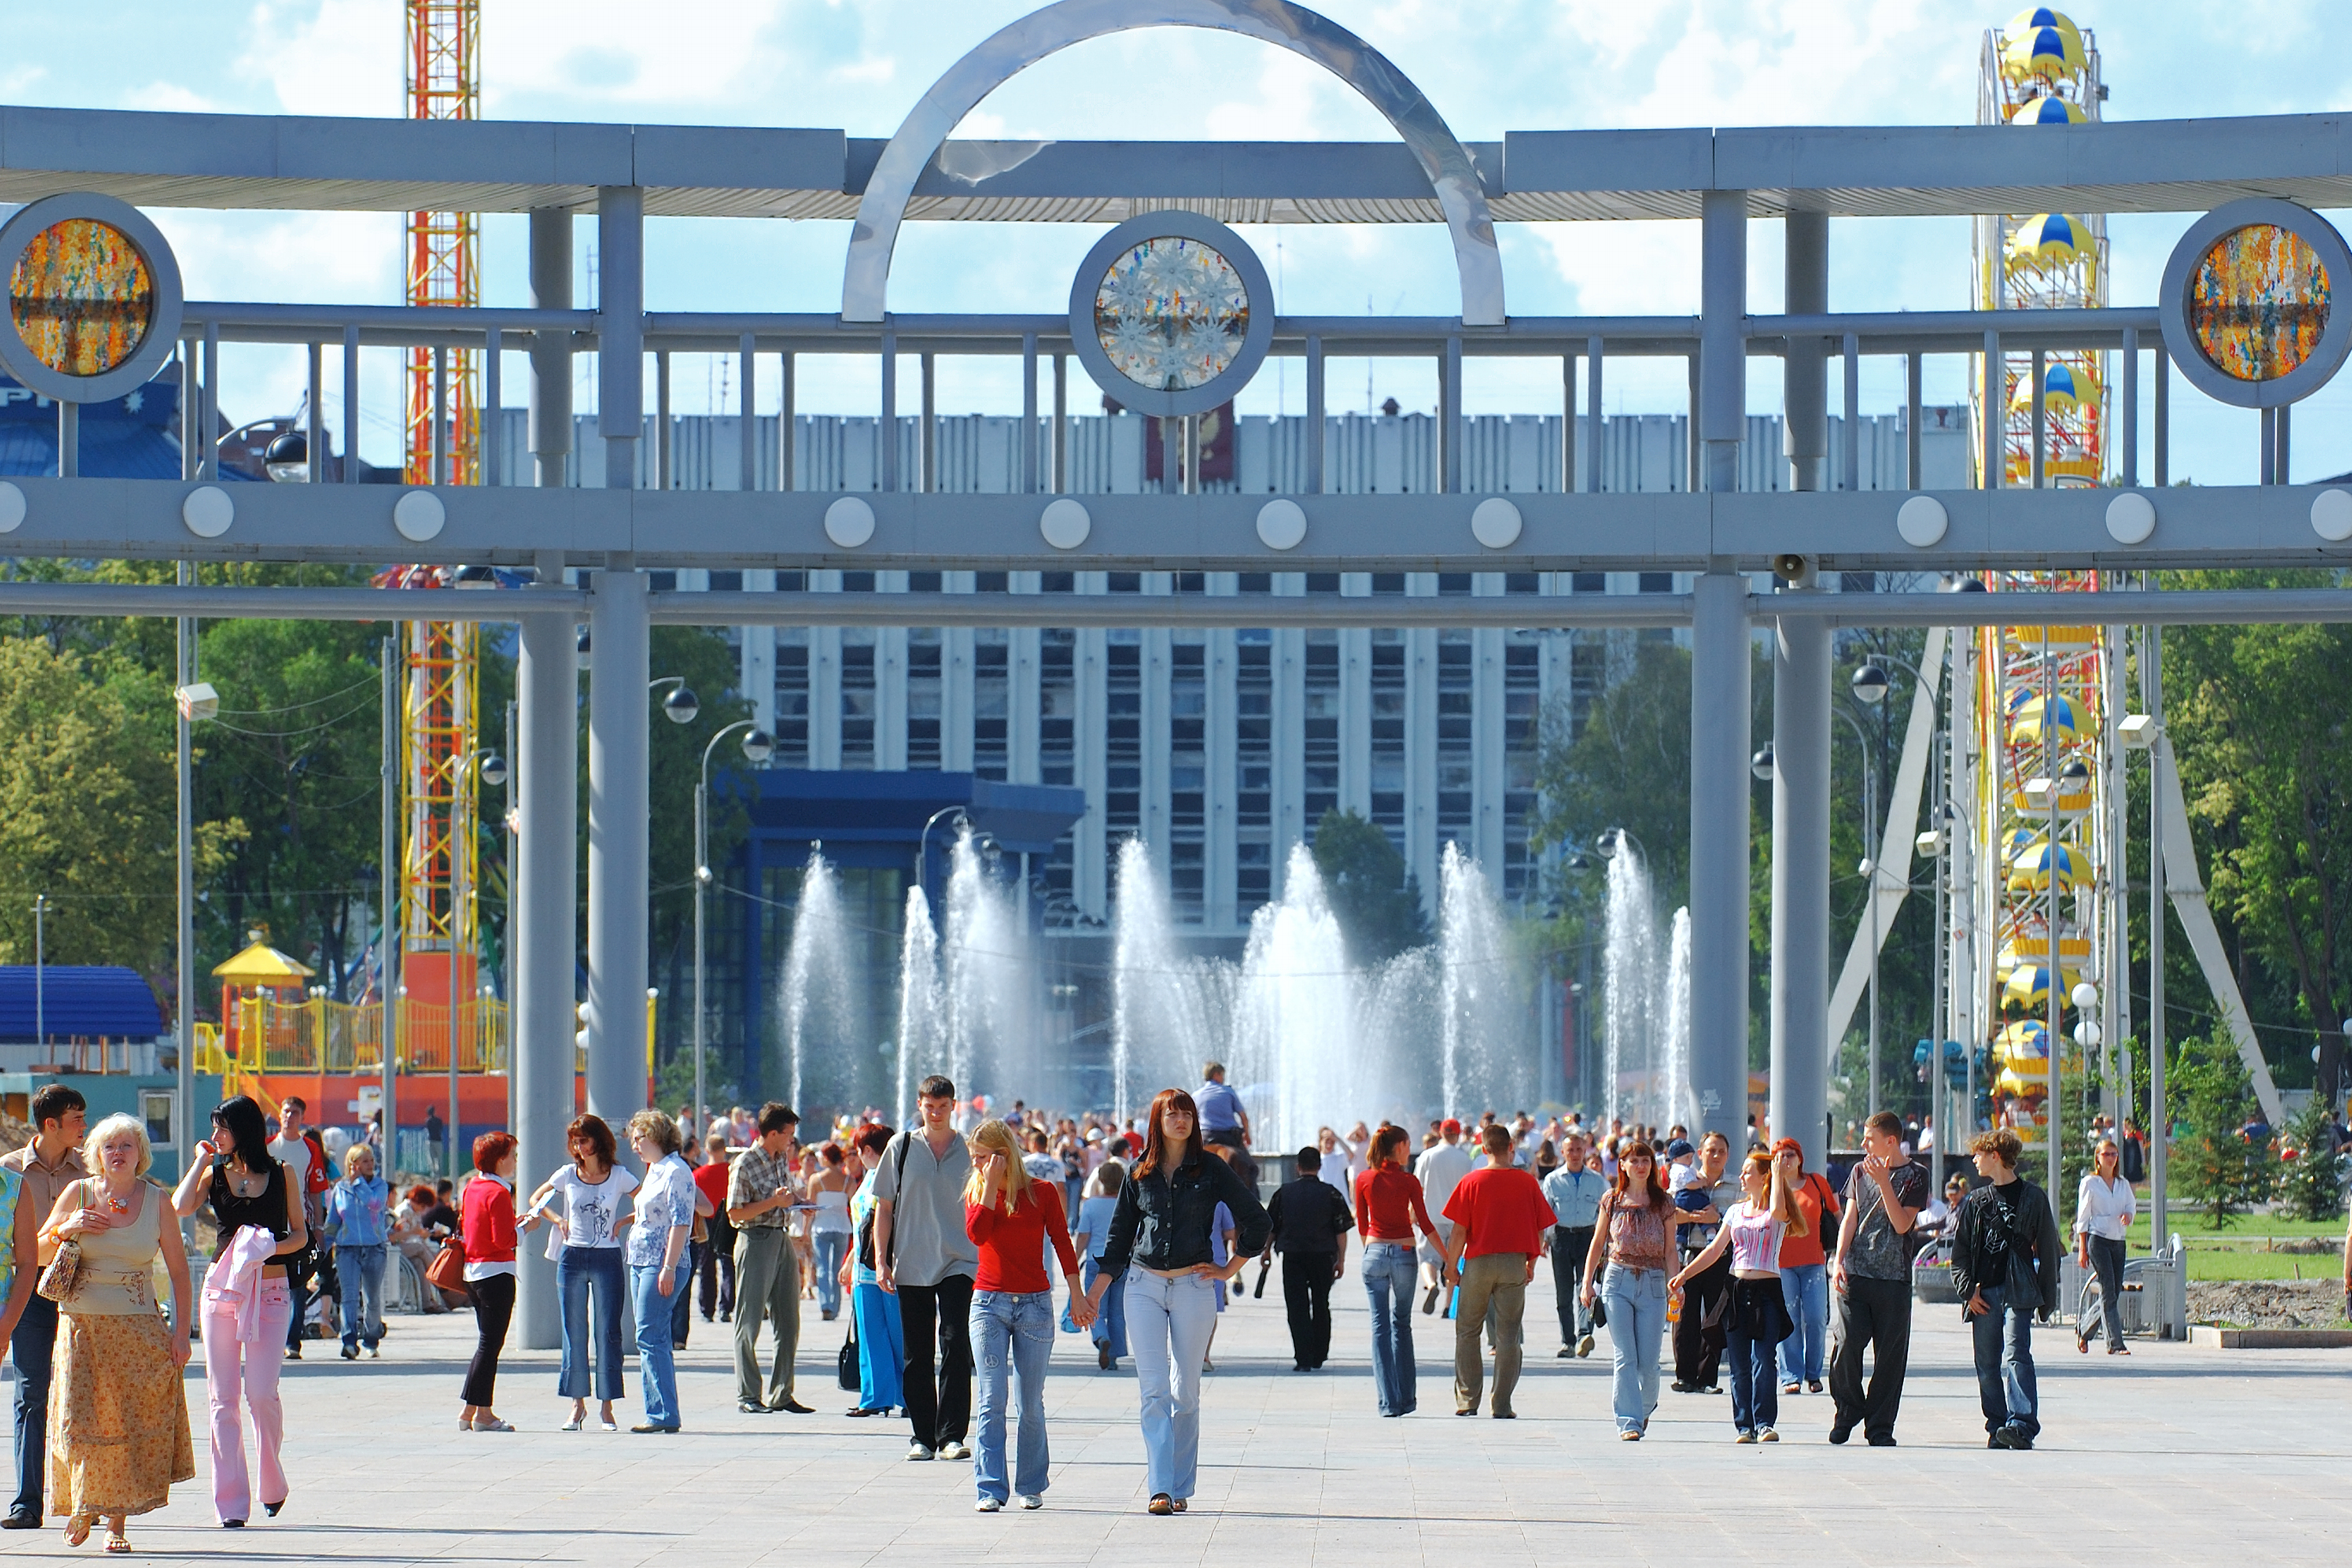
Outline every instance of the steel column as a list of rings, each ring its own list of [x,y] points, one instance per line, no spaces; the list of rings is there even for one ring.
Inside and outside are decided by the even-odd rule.
[[[519,816],[510,908],[514,927],[511,1066],[522,1171],[533,1181],[565,1159],[564,1130],[572,1113],[575,1071],[572,965],[576,887],[577,653],[569,613],[523,616],[517,670],[519,754],[513,758]],[[520,1331],[526,1349],[551,1349],[560,1342],[560,1308],[553,1266],[539,1247],[519,1248]],[[561,567],[550,561],[541,580],[560,582]],[[642,721],[644,710],[641,685],[631,695]]]
[[[57,405],[58,433],[57,478],[72,479],[79,477],[79,404],[61,401]]]
[[[380,761],[380,870],[381,929],[378,940],[378,991],[382,1005],[380,1068],[382,1137],[378,1166],[388,1184],[398,1184],[398,1116],[397,1074],[401,989],[400,829],[401,822],[400,757],[401,637],[395,624],[394,635],[381,639],[380,649],[382,750]]]
[[[781,354],[781,396],[779,415],[779,445],[778,489],[791,492],[797,488],[797,458],[796,437],[797,405],[796,395],[796,359],[793,352]]]
[[[1024,493],[1036,493],[1040,487],[1040,433],[1038,420],[1037,374],[1038,362],[1037,335],[1033,331],[1024,333],[1022,356],[1023,374],[1023,426],[1020,488]]]
[[[1320,336],[1308,335],[1306,344],[1306,479],[1304,489],[1307,494],[1320,494],[1324,489],[1326,436],[1326,363]]]
[[[1775,1136],[1795,1136],[1804,1145],[1808,1165],[1822,1168],[1828,1152],[1825,1121],[1830,1043],[1826,1037],[1828,989],[1831,749],[1830,631],[1818,617],[1789,616],[1776,622],[1774,665],[1774,758],[1770,1008],[1770,1127]]]
[[[605,444],[605,488],[627,489],[635,486],[636,444],[642,436],[644,323],[643,293],[644,195],[636,186],[606,186],[598,188],[598,235],[599,432]]]
[[[1748,784],[1750,661],[1746,578],[1723,561],[1695,579],[1692,643],[1691,836],[1690,1082],[1704,1129],[1725,1133],[1736,1151],[1746,1147],[1750,805]]]
[[[1980,489],[2001,489],[2006,476],[2003,435],[2006,387],[2000,333],[1989,330],[1983,336],[1980,397]]]
[[[1826,488],[1826,345],[1822,339],[1790,339],[1783,363],[1784,405],[1783,445],[1789,466],[1789,488],[1793,491],[1817,491]],[[1785,292],[1790,314],[1826,313],[1827,216],[1820,213],[1790,213],[1785,222]]]
[[[1449,335],[1439,361],[1440,396],[1441,488],[1444,493],[1459,493],[1462,488],[1463,396],[1462,338]]]
[[[542,488],[562,486],[572,441],[572,390],[571,342],[569,333],[533,332],[530,358],[529,411],[530,449],[535,459],[535,484]],[[572,302],[572,217],[568,209],[535,209],[529,215],[529,281],[533,309],[570,310]]]
[[[2122,355],[2122,412],[2120,483],[2125,489],[2139,486],[2138,436],[2139,380],[2139,347],[2137,328],[2126,328]]]
[[[1854,333],[1847,332],[1843,339],[1843,440],[1842,444],[1843,480],[1841,488],[1849,492],[1860,490],[1859,443],[1859,340]]]
[[[360,481],[359,442],[359,406],[360,403],[359,329],[352,324],[342,331],[341,363],[343,387],[341,479],[345,484],[354,484]]]
[[[591,608],[588,878],[589,1110],[617,1128],[646,1101],[646,911],[648,893],[648,624],[646,614],[646,580],[628,557],[614,557],[596,575]]]
[[[739,489],[747,492],[758,489],[755,340],[752,333],[745,332],[739,335],[738,352],[739,399]]]
[[[1906,489],[1916,490],[1921,489],[1921,473],[1923,355],[1915,353],[1906,356]]]
[[[1706,489],[1726,493],[1738,488],[1738,453],[1745,433],[1745,343],[1741,335],[1746,309],[1748,196],[1744,190],[1711,190],[1702,194],[1702,275],[1701,367],[1705,432],[1707,451]],[[1596,425],[1601,414],[1597,398],[1592,411]]]
[[[1587,393],[1586,397],[1587,458],[1583,488],[1588,492],[1598,493],[1601,490],[1604,469],[1603,452],[1605,435],[1602,409],[1603,389],[1604,341],[1597,336],[1588,340],[1586,353]]]
[[[1068,491],[1068,447],[1069,433],[1067,402],[1067,355],[1057,353],[1053,356],[1053,407],[1052,490],[1058,494]]]

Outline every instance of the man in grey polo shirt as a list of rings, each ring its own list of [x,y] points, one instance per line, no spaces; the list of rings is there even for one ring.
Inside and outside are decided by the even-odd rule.
[[[972,1357],[968,1324],[978,1255],[965,1230],[963,1193],[972,1169],[967,1145],[952,1125],[957,1092],[950,1079],[933,1074],[919,1086],[919,1124],[895,1136],[876,1172],[874,1242],[878,1285],[898,1297],[904,1342],[903,1394],[913,1434],[908,1460],[967,1459]],[[933,1337],[940,1355],[934,1383]]]

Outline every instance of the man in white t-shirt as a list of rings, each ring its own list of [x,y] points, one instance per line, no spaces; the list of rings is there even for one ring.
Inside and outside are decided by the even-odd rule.
[[[1439,1128],[1441,1142],[1422,1152],[1415,1172],[1423,1190],[1424,1203],[1438,1229],[1441,1242],[1450,1238],[1453,1225],[1440,1216],[1456,1184],[1470,1173],[1474,1163],[1469,1152],[1462,1146],[1463,1128],[1458,1119],[1447,1118]],[[1443,1286],[1441,1253],[1424,1240],[1418,1250],[1426,1288],[1421,1311],[1425,1315],[1434,1312]]]
[[[299,1096],[289,1096],[279,1103],[279,1132],[267,1146],[270,1154],[285,1165],[289,1189],[301,1197],[308,1233],[317,1237],[324,1220],[324,1190],[313,1194],[310,1188],[321,1184],[312,1179],[313,1165],[320,1163],[320,1150],[303,1135],[307,1104]],[[294,1309],[289,1323],[287,1348],[289,1360],[299,1360],[309,1302],[315,1292],[310,1279],[293,1279]]]

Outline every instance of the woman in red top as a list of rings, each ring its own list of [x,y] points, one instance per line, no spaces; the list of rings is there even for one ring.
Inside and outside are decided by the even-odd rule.
[[[491,1408],[499,1360],[515,1304],[518,1230],[515,1191],[518,1141],[511,1133],[501,1131],[483,1134],[475,1141],[473,1154],[478,1175],[466,1188],[461,1200],[461,1232],[467,1287],[478,1317],[478,1344],[461,1392],[465,1404],[458,1424],[460,1431],[513,1431]]]
[[[1061,1195],[1054,1184],[1031,1179],[1012,1132],[1002,1120],[982,1122],[967,1139],[973,1169],[965,1192],[965,1226],[979,1255],[968,1325],[978,1374],[976,1510],[999,1511],[1017,1489],[1024,1509],[1040,1508],[1048,1482],[1049,1458],[1042,1385],[1054,1343],[1055,1316],[1044,1255],[1050,1245],[1069,1287],[1072,1320],[1082,1329],[1091,1324],[1094,1310],[1078,1281],[1079,1265],[1066,1228]],[[1008,1373],[1019,1402],[1016,1474],[1008,1479],[1004,1453]]]
[[[1827,1179],[1805,1170],[1802,1147],[1794,1138],[1781,1138],[1772,1145],[1776,1169],[1808,1227],[1801,1235],[1792,1226],[1782,1242],[1778,1261],[1785,1304],[1797,1331],[1780,1343],[1782,1393],[1798,1394],[1801,1375],[1811,1393],[1822,1393],[1823,1357],[1827,1336],[1828,1301],[1825,1239],[1833,1239],[1842,1215]]]
[[[1402,1128],[1386,1122],[1372,1135],[1368,1167],[1355,1181],[1354,1209],[1364,1248],[1361,1268],[1371,1311],[1373,1363],[1378,1405],[1382,1416],[1402,1416],[1417,1408],[1416,1374],[1410,1316],[1418,1274],[1412,1236],[1416,1226],[1443,1258],[1443,1244],[1427,1212],[1422,1184],[1406,1164],[1411,1136]],[[1442,1281],[1450,1288],[1454,1276],[1451,1264],[1441,1263]]]

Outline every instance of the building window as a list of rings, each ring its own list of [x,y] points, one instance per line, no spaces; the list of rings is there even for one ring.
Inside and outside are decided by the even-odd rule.
[[[907,767],[913,771],[939,770],[942,765],[941,716],[943,694],[941,631],[936,627],[916,627],[908,631],[907,697]]]
[[[1535,806],[1536,773],[1540,736],[1540,646],[1537,634],[1518,629],[1508,634],[1504,651],[1504,843],[1503,895],[1507,899],[1523,899],[1530,890],[1531,858],[1528,847],[1529,819]]]
[[[1067,628],[1045,628],[1041,635],[1040,659],[1041,731],[1040,736],[1040,779],[1045,784],[1067,786],[1076,783],[1076,723],[1077,691],[1075,677],[1076,632]],[[1064,865],[1064,879],[1057,890],[1068,893],[1067,858],[1058,847],[1055,853]]]
[[[776,631],[774,670],[774,766],[809,767],[810,661],[810,628],[783,626]]]
[[[840,715],[842,770],[872,770],[875,766],[876,657],[875,630],[869,627],[842,628]]]
[[[1341,592],[1340,574],[1334,573],[1306,573],[1306,592],[1309,595],[1338,595]]]
[[[973,773],[981,778],[1002,782],[1008,777],[1009,693],[1009,633],[1002,628],[983,628],[975,633],[974,658]]]
[[[1406,581],[1404,574],[1373,574],[1371,577],[1371,593],[1376,595],[1402,595],[1406,590]]]
[[[1048,572],[1041,574],[1041,591],[1047,594],[1069,594],[1075,592],[1075,574],[1068,572]]]
[[[908,591],[911,593],[932,594],[940,593],[942,586],[942,574],[936,572],[914,572],[908,574]]]
[[[1510,595],[1534,595],[1540,592],[1539,573],[1511,573],[1505,574],[1505,592]]]
[[[1304,755],[1302,761],[1302,816],[1309,835],[1325,813],[1338,806],[1340,772],[1339,736],[1341,701],[1338,632],[1311,629],[1306,633],[1304,679]]]
[[[1393,627],[1374,630],[1370,677],[1371,708],[1370,767],[1371,819],[1386,832],[1401,854],[1406,849],[1406,714],[1408,702],[1406,653],[1401,632]]]
[[[1440,842],[1455,841],[1466,854],[1475,854],[1475,765],[1474,744],[1475,668],[1473,634],[1462,629],[1440,633],[1437,704],[1437,835]]]
[[[649,590],[655,592],[667,592],[676,591],[677,584],[677,574],[676,571],[654,571],[647,574],[647,585]]]
[[[1467,596],[1473,593],[1473,574],[1465,573],[1439,574],[1438,578],[1438,592],[1441,596]]]
[[[1108,593],[1137,594],[1141,592],[1141,574],[1133,572],[1114,572],[1107,574]]]
[[[1269,595],[1272,591],[1272,573],[1244,573],[1237,574],[1237,592],[1246,595]]]
[[[781,592],[806,592],[806,573],[803,571],[780,571],[775,574],[775,590]]]
[[[1003,572],[983,572],[975,574],[975,592],[1002,594],[1009,591],[1009,574]]]
[[[841,574],[841,591],[845,593],[869,594],[876,591],[876,574],[868,571],[849,572],[845,571]]]
[[[709,574],[708,588],[713,592],[741,592],[743,587],[743,574],[740,570],[728,571],[712,570]]]
[[[1672,594],[1675,590],[1674,574],[1670,572],[1644,572],[1638,574],[1638,591],[1643,594]]]
[[[1271,897],[1272,837],[1272,648],[1270,639],[1259,632],[1255,640],[1236,641],[1234,802],[1236,848],[1234,896],[1236,921],[1246,924],[1253,911]]]
[[[1571,574],[1571,592],[1578,595],[1590,594],[1605,594],[1607,590],[1606,574],[1600,572],[1576,572]]]
[[[1139,833],[1141,821],[1141,648],[1131,629],[1123,642],[1115,629],[1106,648],[1106,791],[1104,800],[1108,855],[1115,865],[1118,841]]]

